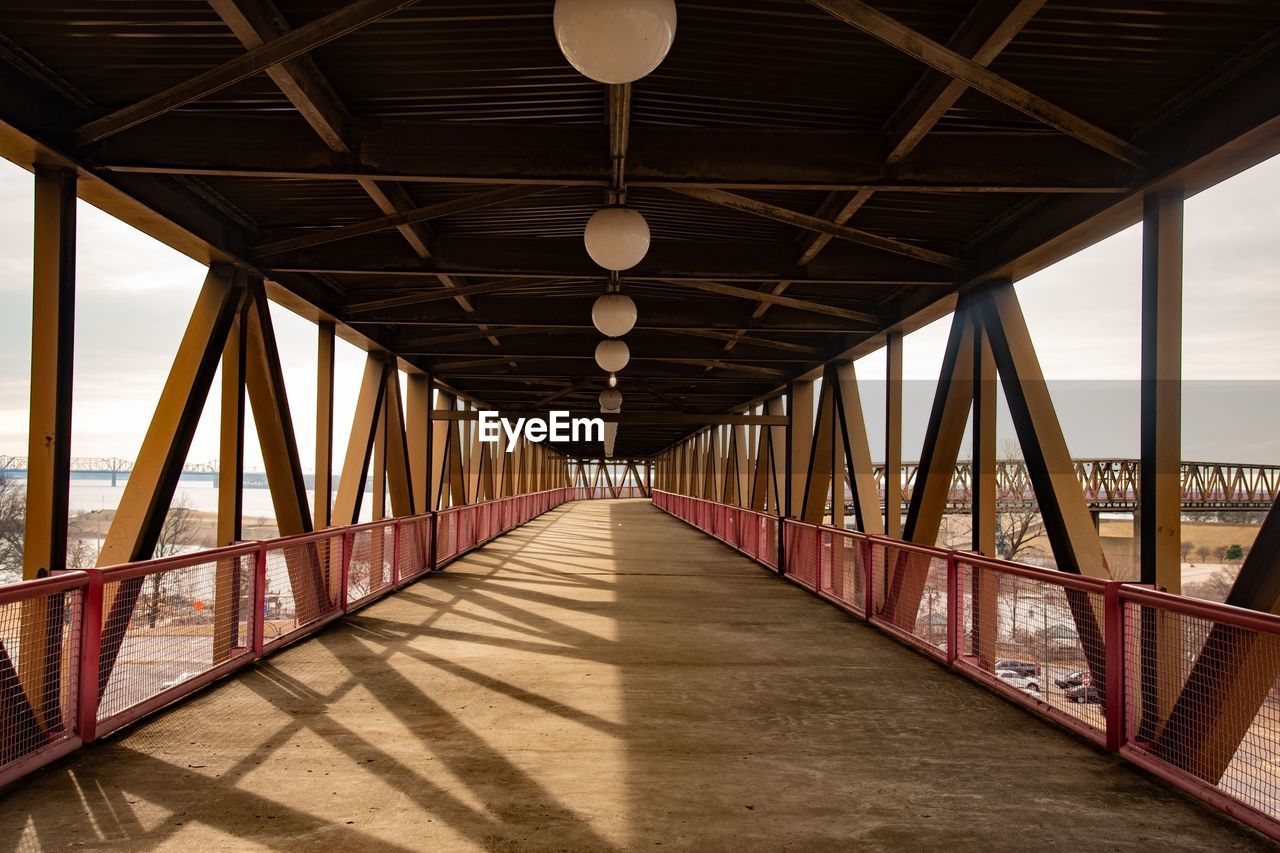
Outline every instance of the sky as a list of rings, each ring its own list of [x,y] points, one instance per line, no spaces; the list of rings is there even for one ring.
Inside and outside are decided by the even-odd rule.
[[[1271,426],[1280,414],[1280,280],[1280,158],[1272,159],[1186,201],[1184,268],[1184,459],[1280,463],[1280,443]],[[77,302],[72,455],[135,457],[206,270],[201,265],[83,202],[78,205]],[[1050,379],[1069,446],[1074,456],[1131,456],[1137,453],[1141,225],[1129,228],[1016,284],[1045,375]],[[0,159],[0,455],[26,455],[31,325],[32,177],[24,170]],[[303,465],[314,467],[315,325],[273,304],[272,311]],[[950,322],[946,317],[906,337],[904,344],[905,406],[904,457],[917,456]],[[365,353],[339,339],[335,381],[335,426],[339,460],[353,411]],[[856,362],[874,455],[883,444],[883,353],[878,351]],[[188,461],[209,463],[218,457],[216,380]],[[261,468],[261,456],[251,427],[246,429],[246,467]],[[998,428],[1002,440],[1013,435],[1006,412]]]

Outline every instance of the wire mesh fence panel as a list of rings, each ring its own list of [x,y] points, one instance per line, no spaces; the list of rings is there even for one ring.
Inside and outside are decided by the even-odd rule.
[[[723,536],[725,543],[736,549],[740,547],[739,528],[739,520],[741,512],[735,508],[728,508],[723,523]]]
[[[824,584],[821,592],[860,615],[865,615],[866,587],[865,562],[866,540],[852,534],[833,531],[824,536]]]
[[[77,740],[78,692],[82,616],[87,578],[78,572],[75,577],[55,578],[0,587],[0,669],[0,784],[6,783],[72,747]]]
[[[871,575],[873,603],[870,619],[932,655],[945,658],[947,653],[948,625],[948,556],[946,552],[909,546],[882,539],[873,539]]]
[[[103,570],[103,621],[100,653],[98,718],[101,732],[111,727],[105,721],[147,704],[151,699],[239,658],[252,658],[255,632],[253,609],[257,547],[250,545]]]
[[[958,667],[1004,688],[1006,693],[1022,701],[1044,705],[1080,723],[1075,729],[1101,741],[1106,733],[1106,682],[1107,678],[1105,582],[1064,576],[1058,583],[1047,574],[961,556],[957,556]]]
[[[1193,612],[1184,612],[1185,600],[1150,592],[1145,603],[1127,601],[1124,606],[1124,636],[1126,754],[1145,765],[1175,774],[1174,781],[1194,789],[1201,788],[1247,807],[1270,825],[1259,827],[1275,835],[1280,824],[1280,753],[1280,618],[1196,601]]]
[[[445,511],[438,514],[436,530],[436,559],[437,567],[440,567],[457,554],[457,513],[453,511]]]
[[[807,588],[816,589],[818,577],[818,527],[787,520],[784,526],[784,536],[785,554],[784,565],[786,575]]]
[[[759,545],[758,539],[759,525],[757,513],[743,510],[738,517],[738,547],[745,554],[753,559],[757,557]]]
[[[457,519],[457,552],[462,553],[474,547],[476,543],[476,519],[474,506],[462,507],[456,511]]]
[[[399,579],[403,581],[416,577],[428,571],[431,567],[432,541],[432,525],[430,516],[419,516],[414,518],[404,519],[399,522],[398,550],[398,569]]]
[[[265,562],[262,625],[264,644],[269,647],[286,642],[301,629],[329,617],[341,607],[340,595],[344,552],[345,530],[337,529],[324,534],[295,537],[263,543]]]
[[[395,521],[387,520],[363,525],[352,529],[349,537],[351,553],[348,558],[347,573],[347,597],[348,607],[355,606],[379,594],[393,586],[395,582],[393,572],[395,552],[394,543]]]
[[[774,569],[778,569],[778,520],[776,516],[760,515],[759,520],[760,527],[758,540],[759,544],[757,557],[761,562]]]

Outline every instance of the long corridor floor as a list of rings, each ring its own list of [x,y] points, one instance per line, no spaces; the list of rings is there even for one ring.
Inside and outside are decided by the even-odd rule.
[[[79,849],[451,851],[728,850],[1223,850],[1264,848],[1262,838],[961,679],[642,501],[595,501],[559,508],[313,638],[118,736],[64,759],[0,795],[0,846],[21,850]]]

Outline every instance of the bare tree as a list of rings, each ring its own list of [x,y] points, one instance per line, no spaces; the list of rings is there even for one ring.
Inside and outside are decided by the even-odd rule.
[[[1229,594],[1233,586],[1240,569],[1236,567],[1224,566],[1202,581],[1189,583],[1184,586],[1183,593],[1188,596],[1216,602],[1224,602]]]
[[[21,580],[23,568],[26,494],[22,484],[0,473],[0,582]]]
[[[1041,549],[1033,543],[1046,533],[1043,520],[1034,502],[999,512],[996,519],[997,553],[999,557],[1012,561],[1020,556],[1041,555]],[[1022,462],[1021,447],[1014,440],[1006,440],[1001,443],[997,462]]]
[[[198,520],[194,510],[189,505],[185,495],[170,507],[161,530],[153,556],[158,559],[183,553],[196,543]],[[148,609],[148,627],[153,628],[157,625],[161,599],[165,591],[164,578],[170,573],[160,572],[149,576],[150,584],[150,599]]]

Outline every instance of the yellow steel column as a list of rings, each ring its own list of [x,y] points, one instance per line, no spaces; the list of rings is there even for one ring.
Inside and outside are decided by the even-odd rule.
[[[885,483],[884,514],[884,531],[887,536],[900,540],[902,534],[902,459],[903,337],[900,332],[890,332],[886,338],[886,403],[885,422],[886,438],[884,476]]]
[[[1149,194],[1144,200],[1142,293],[1140,545],[1141,581],[1173,593],[1181,592],[1180,512],[1181,504],[1181,395],[1183,199],[1180,191]]]
[[[340,526],[358,522],[369,466],[370,454],[378,426],[384,388],[385,373],[381,358],[371,352],[367,357],[333,509],[332,521]]]
[[[788,391],[788,406],[789,424],[787,428],[786,502],[786,515],[795,518],[802,518],[814,424],[814,383],[810,380],[800,380],[790,383]]]
[[[74,337],[76,176],[73,172],[38,167],[35,179],[35,200],[32,333],[27,492],[23,560],[23,579],[39,578],[66,567]],[[42,729],[56,722],[61,689],[60,609],[51,608],[47,599],[37,598],[22,602],[17,657],[19,681]]]
[[[974,392],[972,440],[973,448],[971,483],[972,501],[971,524],[972,530],[971,549],[988,556],[996,556],[996,452],[997,378],[994,360],[985,329],[980,322],[975,322],[974,339]],[[979,571],[972,579],[972,651],[984,669],[993,670],[998,636],[998,588],[996,575],[988,571]]]
[[[395,380],[394,376],[389,375],[384,379],[385,387],[379,411],[373,446],[372,497],[373,502],[371,519],[376,521],[386,518],[387,466],[388,435],[391,429],[389,414],[389,402],[392,392],[390,386]]]
[[[246,349],[245,378],[247,394],[253,413],[279,532],[284,536],[308,532],[312,529],[304,479],[268,304],[261,280],[249,281],[246,311]]]
[[[449,439],[451,426],[449,421],[433,417],[430,424],[430,488],[428,508],[431,512],[443,508],[446,504],[444,497],[447,493],[444,488],[448,480],[448,461]],[[453,396],[444,390],[437,390],[432,413],[449,411],[453,405]]]
[[[223,353],[221,369],[221,404],[218,484],[217,547],[229,545],[241,539],[245,382],[245,318],[243,310],[232,325]],[[240,590],[244,580],[239,560],[220,560],[215,569],[214,626],[212,660],[216,664],[228,659],[235,644],[239,613]]]
[[[878,494],[874,477],[866,426],[854,363],[848,362],[837,366],[834,373],[835,383],[834,392],[837,405],[835,413],[841,427],[839,434],[843,436],[843,447],[837,445],[837,451],[842,449],[848,463],[843,472],[848,478],[855,504],[855,512],[859,530],[875,534],[883,533]]]
[[[70,171],[40,167],[36,169],[33,276],[33,308],[27,485],[23,561],[23,578],[32,579],[66,567],[74,333],[76,222],[76,174]]]
[[[833,423],[833,388],[835,383],[831,381],[831,372],[829,368],[824,373],[816,411],[812,424],[812,439],[808,449],[807,465],[801,473],[804,478],[804,501],[797,515],[804,521],[817,525],[824,521],[825,507],[832,483],[834,438]]]
[[[994,360],[987,335],[980,323],[976,323],[974,337],[974,398],[972,440],[973,448],[972,479],[972,512],[971,516],[972,534],[971,548],[988,556],[996,556],[996,408],[997,380]]]
[[[387,482],[387,491],[392,515],[396,517],[406,517],[414,514],[413,485],[409,470],[409,462],[403,406],[399,379],[400,373],[393,359],[388,365],[387,392],[384,397],[384,420],[386,425],[385,470]]]
[[[408,374],[405,405],[406,411],[406,439],[409,464],[409,476],[413,489],[413,511],[420,514],[431,510],[429,496],[431,492],[429,459],[431,450],[430,427],[431,380],[425,373]]]
[[[336,335],[334,322],[321,321],[318,325],[316,417],[316,455],[313,508],[314,528],[321,529],[330,526],[332,510],[333,423],[334,363]]]

